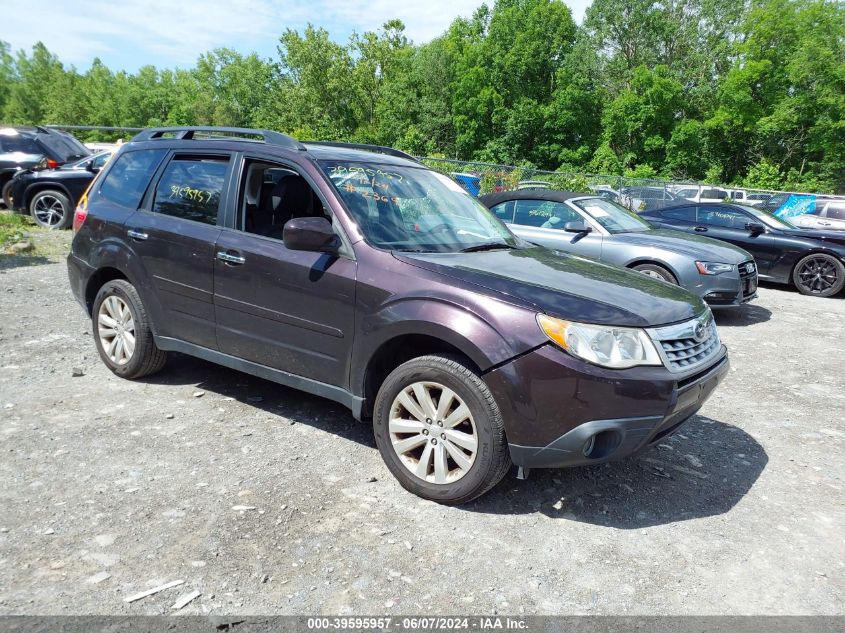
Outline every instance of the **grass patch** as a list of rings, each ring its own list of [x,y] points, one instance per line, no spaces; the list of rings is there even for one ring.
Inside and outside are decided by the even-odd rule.
[[[8,212],[0,212],[0,252],[5,252],[12,244],[23,241],[28,237],[28,233],[33,227],[24,216]]]

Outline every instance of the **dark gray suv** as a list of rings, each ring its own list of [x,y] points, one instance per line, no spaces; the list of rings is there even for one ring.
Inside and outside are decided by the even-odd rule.
[[[356,418],[372,422],[378,447],[387,466],[407,490],[442,503],[464,503],[497,484],[513,462],[522,469],[592,464],[632,455],[673,432],[699,409],[728,371],[728,359],[707,305],[687,291],[634,272],[564,255],[524,242],[451,179],[390,148],[300,142],[275,132],[212,128],[146,130],[120,149],[85,194],[74,217],[75,234],[68,265],[71,288],[92,319],[95,344],[105,364],[119,377],[138,378],[163,368],[168,350],[182,352],[329,398],[348,406]]]

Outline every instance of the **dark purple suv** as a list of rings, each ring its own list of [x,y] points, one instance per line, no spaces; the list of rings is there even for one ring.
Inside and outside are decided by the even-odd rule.
[[[121,148],[98,177],[76,211],[76,232],[68,262],[71,288],[92,319],[95,343],[105,364],[119,377],[138,378],[163,368],[168,350],[186,353],[344,403],[358,419],[372,421],[378,446],[387,466],[405,488],[425,498],[457,505],[493,488],[513,463],[522,468],[585,465],[625,457],[659,441],[695,413],[728,371],[728,359],[708,308],[699,298],[678,287],[632,272],[557,253],[520,240],[455,182],[395,150],[377,147],[299,142],[275,132],[213,128],[147,129]]]

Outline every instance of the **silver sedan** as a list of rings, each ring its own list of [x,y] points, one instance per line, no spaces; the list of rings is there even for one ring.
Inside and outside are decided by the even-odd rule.
[[[757,268],[753,257],[747,251],[727,243],[674,230],[656,229],[644,219],[609,200],[599,196],[539,189],[490,193],[480,199],[496,216],[507,224],[515,234],[530,242],[561,251],[632,269],[683,287],[697,294],[713,307],[741,306],[757,296]]]

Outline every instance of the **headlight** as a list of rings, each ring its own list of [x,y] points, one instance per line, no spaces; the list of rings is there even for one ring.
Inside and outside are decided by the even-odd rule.
[[[653,343],[643,329],[576,323],[554,318],[543,314],[538,314],[537,321],[544,333],[554,342],[574,356],[591,363],[605,367],[619,369],[642,365],[654,365],[658,366],[663,364]]]
[[[734,266],[726,263],[708,262],[703,262],[697,261],[696,266],[700,274],[705,275],[716,275],[727,272],[731,272],[734,268]]]

